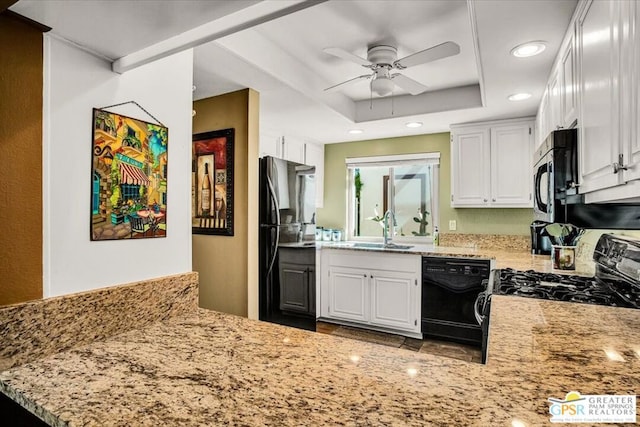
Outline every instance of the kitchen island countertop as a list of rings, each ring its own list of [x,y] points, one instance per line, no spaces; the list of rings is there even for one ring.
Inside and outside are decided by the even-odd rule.
[[[640,311],[636,310],[501,296],[493,296],[488,365],[483,365],[391,348],[318,333],[309,332],[200,309],[196,313],[160,322],[25,364],[0,373],[0,390],[54,426],[243,425],[247,426],[326,425],[474,425],[479,426],[548,425],[548,397],[563,398],[571,389],[586,394],[638,394],[640,390]]]

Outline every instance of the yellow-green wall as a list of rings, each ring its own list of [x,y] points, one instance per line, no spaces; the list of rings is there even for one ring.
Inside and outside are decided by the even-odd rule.
[[[0,16],[0,121],[0,201],[2,208],[0,227],[0,246],[3,250],[0,259],[0,276],[2,280],[0,287],[0,305],[15,303],[42,298],[43,281],[42,228],[42,172],[43,41],[42,30],[21,19],[15,14],[5,11]]]
[[[258,120],[259,94],[251,89],[246,89],[219,96],[196,101],[193,106],[197,113],[193,121],[193,134],[229,128],[235,128],[234,163],[234,236],[193,235],[193,270],[199,273],[200,307],[245,316],[256,310],[252,307],[257,305],[257,245],[257,188]]]
[[[346,229],[346,213],[347,173],[344,158],[432,152],[440,152],[440,191],[439,224],[441,232],[450,232],[448,228],[449,220],[457,220],[457,233],[500,234],[523,235],[529,234],[529,225],[532,220],[532,209],[497,209],[483,208],[477,209],[461,208],[455,209],[450,207],[451,189],[451,180],[450,133],[444,133],[352,142],[325,145],[324,207],[318,210],[317,216],[319,225],[326,227]]]

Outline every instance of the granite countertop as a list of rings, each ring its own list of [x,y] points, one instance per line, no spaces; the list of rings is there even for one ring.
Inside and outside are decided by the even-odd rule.
[[[495,259],[495,268],[512,268],[518,270],[534,270],[539,272],[588,276],[593,276],[593,263],[576,260],[576,270],[554,270],[553,266],[549,255],[534,255],[527,251],[502,249],[491,249],[424,245],[407,243],[411,248],[405,249],[381,248],[370,248],[354,247],[354,242],[321,242],[322,249],[335,249],[379,252],[402,253],[425,256],[432,256]]]
[[[250,426],[349,425],[411,425],[540,426],[549,422],[547,397],[563,398],[570,389],[586,394],[640,394],[640,310],[635,310],[503,296],[493,296],[488,365],[484,365],[392,348],[326,335],[199,309],[194,315],[178,317],[50,356],[0,373],[0,390],[54,426],[169,426],[236,425]]]

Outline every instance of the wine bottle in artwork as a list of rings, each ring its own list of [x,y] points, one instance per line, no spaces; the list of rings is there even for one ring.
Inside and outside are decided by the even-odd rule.
[[[210,216],[211,212],[211,182],[209,174],[209,164],[205,162],[205,168],[201,190],[201,210],[202,216]]]

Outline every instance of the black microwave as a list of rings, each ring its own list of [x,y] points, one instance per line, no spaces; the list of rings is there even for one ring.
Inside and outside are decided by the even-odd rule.
[[[534,186],[533,190],[534,214],[534,220],[549,222],[567,222],[567,204],[582,203],[581,196],[577,193],[578,173],[577,128],[552,131],[534,154]]]

